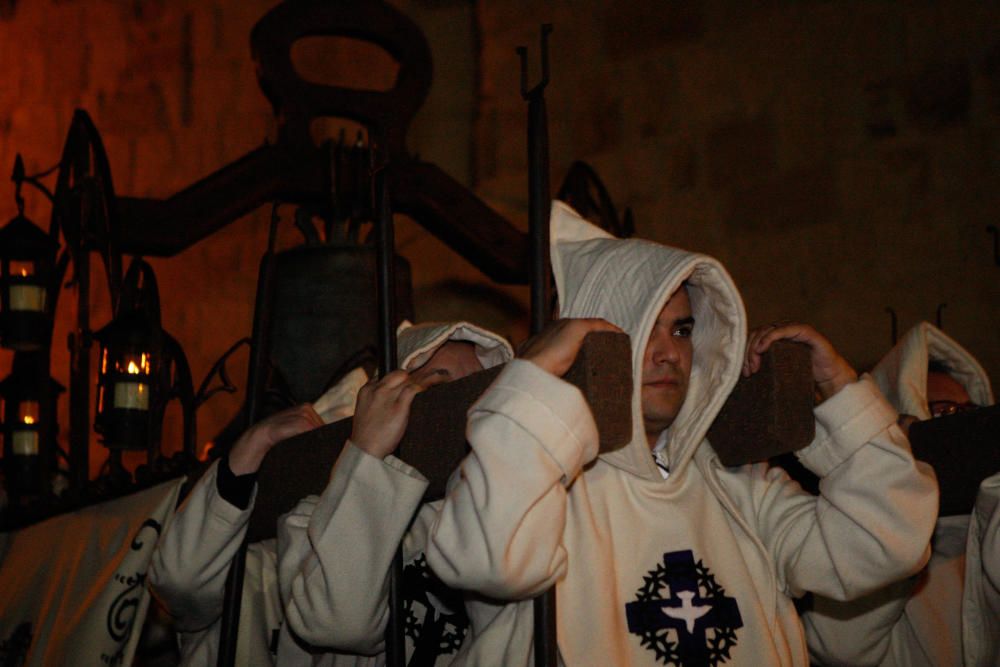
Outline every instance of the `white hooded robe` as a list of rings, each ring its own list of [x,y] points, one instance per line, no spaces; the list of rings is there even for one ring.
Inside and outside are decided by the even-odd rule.
[[[428,482],[418,471],[390,454],[383,461],[364,452],[348,441],[332,470],[329,483],[319,496],[307,496],[278,521],[278,576],[288,627],[302,640],[312,645],[310,663],[279,661],[279,666],[305,664],[321,667],[375,666],[385,664],[384,637],[389,615],[388,592],[390,567],[398,545],[403,544],[404,577],[428,577],[423,555],[427,532],[439,502],[420,505]],[[451,323],[404,324],[397,335],[401,369],[415,369],[426,363],[436,350],[449,341],[473,343],[480,363],[486,368],[509,361],[514,354],[507,340],[467,322]],[[420,600],[406,600],[406,656],[412,659],[416,644],[413,637],[421,631],[439,632],[436,665],[448,665],[466,637],[466,624],[458,596],[452,609],[443,598],[448,592],[435,596],[424,591]]]
[[[418,472],[392,455],[381,462],[347,443],[331,472],[331,481],[321,496],[308,496],[279,521],[278,538],[249,545],[242,598],[236,664],[262,667],[312,665],[343,667],[384,663],[381,646],[387,612],[384,585],[388,566],[404,534],[409,561],[417,558],[427,530],[419,520],[407,534],[407,525],[419,506],[427,482]],[[151,564],[150,579],[154,592],[175,620],[183,667],[214,667],[218,656],[225,581],[229,566],[244,537],[254,505],[240,511],[218,494],[216,461],[193,487],[158,545]],[[417,368],[448,340],[472,342],[485,368],[507,361],[514,355],[506,339],[466,322],[414,324],[405,322],[396,334],[401,368]],[[358,390],[368,379],[363,370],[357,369],[317,400],[314,407],[326,423],[352,415]],[[313,647],[292,636],[286,624],[301,635]],[[351,653],[331,651],[333,645]],[[335,597],[326,600],[320,590]]]
[[[644,241],[613,239],[558,201],[552,208],[552,264],[564,317],[601,317],[621,327],[632,339],[633,439],[623,450],[598,456],[595,422],[577,389],[526,361],[514,360],[470,411],[468,433],[472,451],[455,477],[433,529],[427,555],[431,567],[448,585],[509,603],[493,604],[472,595],[467,602],[474,637],[463,649],[461,665],[532,665],[532,597],[556,585],[558,649],[566,665],[808,665],[806,642],[791,598],[816,590],[840,599],[855,597],[914,572],[926,562],[937,497],[933,473],[914,461],[892,410],[869,379],[852,384],[816,408],[816,439],[799,454],[803,463],[822,478],[819,499],[806,494],[782,471],[762,464],[723,468],[704,436],[739,376],[746,340],[745,313],[739,294],[723,267],[714,259]],[[664,480],[653,462],[643,425],[640,390],[643,351],[661,307],[685,284],[694,315],[693,363],[687,397],[670,430],[667,451],[671,475]]]
[[[973,515],[947,516],[938,519],[932,542],[933,551],[927,567],[914,579],[902,581],[848,604],[816,597],[810,610],[802,614],[813,659],[824,665],[899,667],[996,667],[1000,660],[1000,471],[981,482]],[[952,338],[926,321],[909,330],[871,372],[879,387],[900,412],[925,420],[932,418],[927,399],[927,374],[930,361],[943,362],[968,392],[973,403],[982,406],[993,405],[994,399],[988,376],[975,358]]]

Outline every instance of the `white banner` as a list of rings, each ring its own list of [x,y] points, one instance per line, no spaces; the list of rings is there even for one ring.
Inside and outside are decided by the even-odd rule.
[[[68,665],[130,666],[149,603],[145,574],[158,538],[175,509],[183,478],[122,498],[62,515],[14,532],[0,534],[0,665],[58,666]]]

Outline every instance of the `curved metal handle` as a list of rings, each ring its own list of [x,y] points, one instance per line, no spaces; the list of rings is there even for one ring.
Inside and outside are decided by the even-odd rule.
[[[259,84],[271,103],[279,120],[279,135],[282,142],[304,148],[313,148],[309,124],[316,118],[330,116],[348,118],[364,124],[384,145],[390,159],[403,156],[408,125],[426,97],[432,80],[432,61],[429,47],[421,30],[404,14],[384,2],[371,0],[361,3],[331,2],[324,0],[312,0],[308,2],[287,2],[278,5],[255,25],[251,33],[252,56],[257,66]],[[291,61],[291,48],[296,41],[309,36],[347,37],[373,43],[388,52],[400,65],[395,85],[387,91],[368,91],[308,82],[299,75]]]

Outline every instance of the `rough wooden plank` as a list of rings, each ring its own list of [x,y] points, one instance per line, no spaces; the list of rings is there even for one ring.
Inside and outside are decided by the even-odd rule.
[[[401,442],[398,455],[430,480],[426,500],[443,497],[447,478],[468,452],[465,436],[466,412],[502,370],[496,366],[453,382],[432,387],[415,397],[407,430]],[[307,432],[278,444],[267,455],[259,471],[257,497],[247,537],[251,542],[275,536],[277,517],[291,510],[299,499],[310,494],[319,494],[325,488],[333,465],[352,429],[352,420],[348,419]],[[566,380],[580,388],[593,411],[599,430],[601,451],[610,451],[626,445],[631,436],[631,403],[632,383],[630,346],[627,335],[601,332],[588,335],[574,365],[566,374]]]
[[[800,449],[808,445],[814,437],[815,425],[813,413],[814,393],[809,351],[806,345],[778,340],[763,356],[760,370],[748,378],[742,376],[708,432],[708,439],[724,465],[731,466],[766,460],[775,456]]]

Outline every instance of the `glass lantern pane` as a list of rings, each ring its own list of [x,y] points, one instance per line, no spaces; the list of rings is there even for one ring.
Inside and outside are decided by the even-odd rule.
[[[135,382],[119,382],[115,383],[113,408],[119,408],[145,410],[149,410],[149,388],[147,384]]]
[[[9,285],[9,299],[11,311],[26,311],[41,312],[45,310],[46,292],[44,288],[36,285],[16,285]]]
[[[39,433],[35,431],[14,431],[12,435],[12,449],[14,455],[25,456],[39,455]]]

